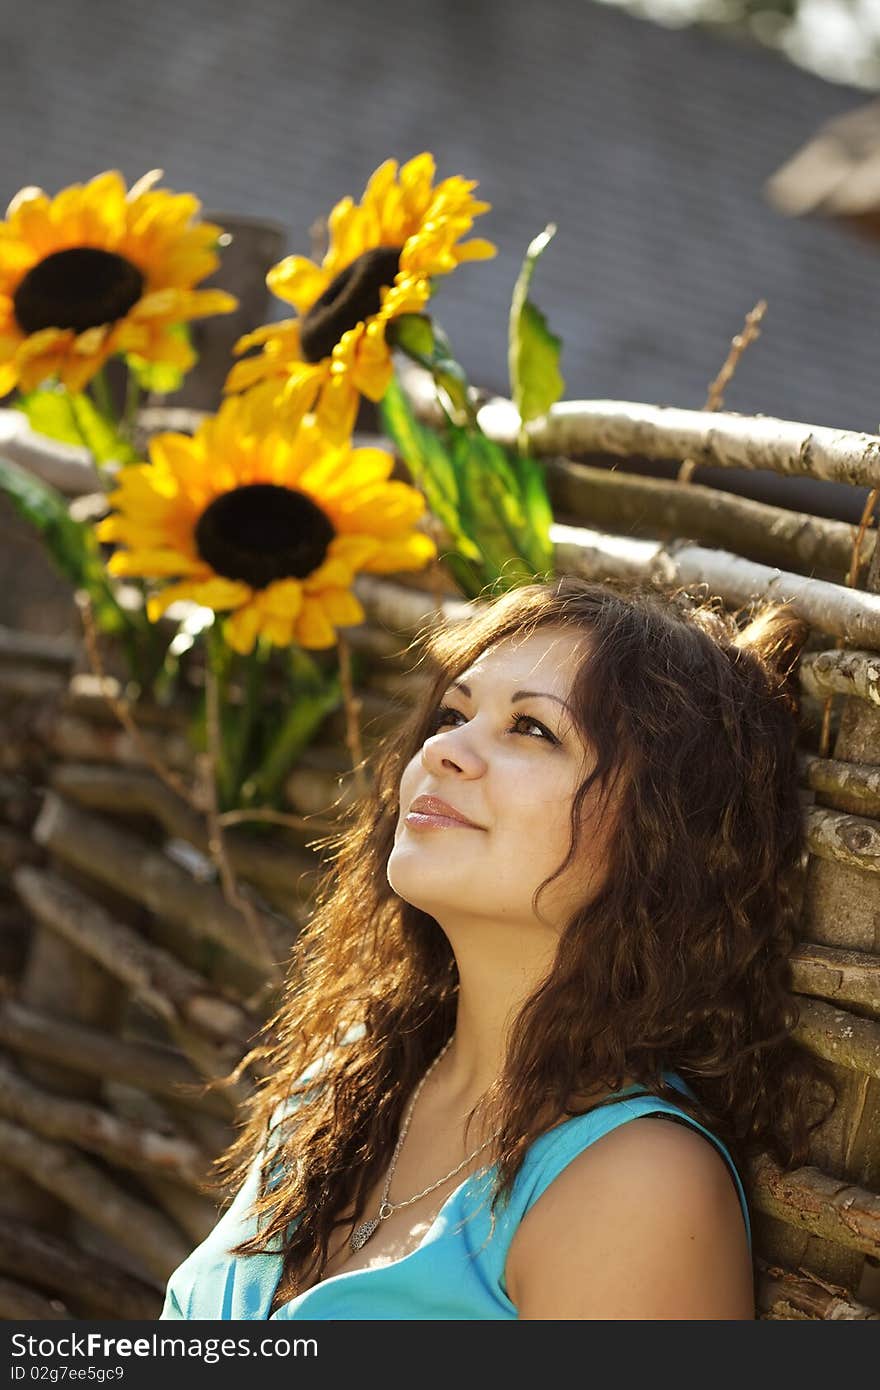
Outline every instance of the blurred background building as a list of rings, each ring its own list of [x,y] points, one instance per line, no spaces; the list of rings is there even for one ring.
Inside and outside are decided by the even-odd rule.
[[[763,297],[768,304],[759,339],[746,351],[725,398],[725,408],[872,432],[880,425],[877,307],[880,296],[880,247],[811,207],[795,217],[771,200],[768,182],[828,123],[864,104],[874,69],[862,63],[848,69],[850,82],[831,81],[790,61],[779,37],[799,6],[779,0],[775,28],[770,5],[737,0],[733,10],[763,13],[763,29],[689,23],[691,18],[731,11],[719,0],[543,0],[539,5],[497,0],[380,0],[260,0],[236,7],[209,0],[37,0],[28,6],[1,0],[0,111],[7,137],[0,146],[0,199],[34,182],[50,191],[115,166],[131,181],[157,165],[171,188],[195,191],[212,217],[276,223],[281,251],[311,251],[313,222],[346,192],[358,197],[370,172],[382,159],[433,150],[440,173],[473,176],[493,209],[478,229],[500,247],[494,262],[464,268],[439,287],[433,308],[475,384],[505,393],[508,301],[526,245],[551,220],[559,228],[535,275],[533,294],[562,340],[566,398],[614,398],[699,408],[749,310]],[[856,520],[866,492],[833,484],[701,468],[695,479],[791,506]],[[284,317],[288,307],[276,304],[265,317]]]

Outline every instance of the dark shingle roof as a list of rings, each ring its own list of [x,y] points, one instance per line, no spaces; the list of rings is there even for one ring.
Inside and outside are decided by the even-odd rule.
[[[764,50],[723,41],[700,29],[668,30],[584,0],[521,5],[505,0],[381,0],[263,0],[233,8],[210,0],[41,0],[37,6],[4,5],[0,105],[6,137],[0,146],[0,193],[36,181],[50,190],[115,165],[130,179],[159,164],[171,188],[196,190],[207,208],[276,218],[289,229],[289,249],[309,250],[309,225],[343,193],[359,194],[371,169],[384,158],[433,149],[442,172],[475,176],[493,208],[480,229],[501,246],[495,262],[464,267],[439,288],[434,307],[474,381],[504,390],[508,299],[525,246],[549,219],[560,228],[535,277],[534,294],[564,342],[563,367],[568,397],[614,397],[698,407],[746,313],[761,296],[769,305],[761,337],[742,361],[725,403],[730,408],[873,431],[879,421],[876,317],[880,264],[877,252],[828,223],[783,218],[764,197],[763,183],[824,121],[863,101],[865,94],[826,83]]]

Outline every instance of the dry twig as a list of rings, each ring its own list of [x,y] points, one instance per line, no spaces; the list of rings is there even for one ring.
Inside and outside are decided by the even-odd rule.
[[[723,393],[733,376],[740,359],[747,346],[761,334],[759,326],[767,307],[766,301],[761,299],[746,317],[745,324],[742,332],[734,336],[726,359],[721,369],[709,388],[707,399],[703,407],[705,411],[719,411],[723,403]],[[677,476],[677,481],[684,484],[689,482],[695,469],[698,465],[698,461],[692,458],[687,458],[681,463]]]

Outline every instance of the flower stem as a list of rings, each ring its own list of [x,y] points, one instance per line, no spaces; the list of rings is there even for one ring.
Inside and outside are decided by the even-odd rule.
[[[115,413],[111,393],[103,366],[98,371],[92,379],[92,387],[96,404],[103,417],[112,424],[116,424]]]
[[[134,371],[128,365],[127,372],[125,402],[123,416],[121,424],[123,433],[130,444],[134,445],[134,435],[142,393],[140,384]]]
[[[276,796],[293,764],[308,745],[327,715],[339,708],[343,700],[339,669],[325,674],[302,648],[290,648],[292,686],[289,711],[259,768],[244,783],[241,790],[242,806],[269,805]]]
[[[227,693],[230,653],[222,634],[222,625],[219,616],[215,616],[215,620],[206,633],[206,658],[215,682],[220,724],[220,735],[215,761],[215,776],[220,809],[229,809],[230,776],[227,743],[224,733],[222,713],[227,707]],[[205,717],[206,747],[210,747],[208,740],[208,709],[206,701]]]
[[[230,738],[228,800],[232,807],[239,805],[242,783],[249,769],[249,760],[255,717],[261,702],[265,674],[270,648],[258,639],[249,655],[244,659],[243,686],[244,701],[238,720],[234,736]]]

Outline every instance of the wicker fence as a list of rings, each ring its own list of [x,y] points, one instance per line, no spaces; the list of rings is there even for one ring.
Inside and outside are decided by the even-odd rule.
[[[326,721],[284,788],[291,819],[258,842],[233,825],[224,830],[225,859],[249,908],[245,914],[212,855],[207,824],[155,769],[155,762],[189,780],[195,770],[185,727],[202,679],[197,658],[187,667],[184,697],[170,710],[139,703],[129,710],[134,729],[119,720],[120,673],[109,650],[97,664],[77,632],[58,639],[0,630],[0,858],[7,872],[0,905],[0,1156],[4,1167],[0,1213],[0,1318],[155,1317],[167,1275],[214,1224],[218,1211],[199,1188],[210,1162],[232,1135],[235,1095],[200,1098],[191,1083],[230,1070],[270,1007],[272,972],[307,919],[319,861],[311,842],[334,825],[359,790],[353,767],[401,717],[428,677],[414,662],[412,638],[427,625],[468,612],[440,565],[421,573],[355,581],[368,620],[344,633],[353,673],[353,701]],[[792,964],[801,1010],[798,1040],[834,1065],[842,1103],[814,1140],[808,1166],[786,1175],[765,1155],[753,1167],[758,1318],[880,1319],[880,558],[873,531],[736,497],[691,482],[693,463],[729,464],[880,487],[880,438],[772,420],[611,402],[559,406],[531,440],[545,458],[554,513],[557,568],[594,579],[655,574],[678,584],[703,583],[733,608],[761,594],[791,600],[812,626],[802,663],[801,774],[808,854],[803,866],[802,936]],[[75,496],[94,486],[86,465],[19,441],[5,446]],[[687,460],[675,482],[609,470],[614,458]],[[505,439],[515,427],[507,402],[490,400],[481,410],[483,429]],[[427,419],[432,403],[418,376],[406,379],[410,396]]]

